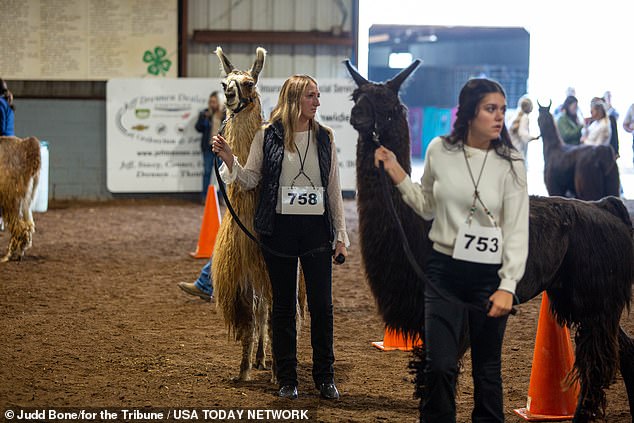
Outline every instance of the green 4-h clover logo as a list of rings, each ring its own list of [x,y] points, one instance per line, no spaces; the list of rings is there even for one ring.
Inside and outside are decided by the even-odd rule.
[[[143,61],[150,64],[147,69],[149,73],[156,76],[160,74],[164,75],[168,72],[170,68],[172,63],[169,59],[165,58],[167,51],[162,47],[158,46],[154,48],[154,52],[146,50],[143,56]]]

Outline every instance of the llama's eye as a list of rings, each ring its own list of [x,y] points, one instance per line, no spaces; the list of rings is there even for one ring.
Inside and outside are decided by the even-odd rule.
[[[248,88],[252,88],[254,86],[254,82],[252,81],[248,81],[244,83],[244,86]]]

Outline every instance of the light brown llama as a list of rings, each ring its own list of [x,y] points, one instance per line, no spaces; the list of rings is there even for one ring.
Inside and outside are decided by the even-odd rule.
[[[39,179],[41,159],[40,154],[40,142],[34,137],[22,139],[17,137],[0,137],[0,209],[3,219],[10,233],[10,238],[6,255],[0,258],[0,262],[5,262],[11,260],[19,260],[23,257],[25,250],[31,247],[33,234],[35,227],[31,211],[31,206]]]
[[[230,332],[242,345],[242,357],[238,379],[242,381],[250,380],[255,344],[258,343],[255,368],[266,369],[266,352],[268,336],[268,320],[271,301],[271,287],[265,263],[259,247],[244,234],[227,210],[221,222],[213,253],[212,276],[217,307],[221,310],[225,322]],[[226,77],[223,81],[228,116],[224,136],[240,163],[246,163],[253,138],[262,125],[262,115],[260,97],[256,89],[258,77],[263,67],[266,51],[262,48],[256,49],[256,59],[251,69],[245,72],[234,68],[219,46],[215,52],[219,59]],[[241,222],[254,234],[253,225],[258,189],[247,191],[243,190],[236,184],[227,185],[227,195]]]

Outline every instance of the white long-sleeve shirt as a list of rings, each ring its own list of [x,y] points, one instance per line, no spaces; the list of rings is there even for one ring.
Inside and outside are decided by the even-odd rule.
[[[529,117],[527,114],[523,114],[520,118],[518,129],[517,133],[510,132],[511,140],[516,149],[526,156],[527,147],[532,138],[529,131]]]
[[[294,140],[297,148],[294,153],[284,149],[276,209],[276,213],[281,213],[282,205],[282,196],[281,191],[283,186],[290,186],[293,178],[298,174],[300,167],[299,153],[305,161],[304,170],[316,188],[323,186],[319,168],[317,147],[315,134],[311,130],[311,138],[306,158],[304,159],[308,138],[308,131],[296,132]],[[220,168],[221,179],[227,184],[237,182],[243,189],[247,190],[255,188],[261,180],[261,176],[263,157],[264,130],[262,129],[255,134],[246,164],[242,166],[235,155],[231,173],[223,162]],[[329,176],[329,186],[325,188],[328,194],[329,204],[336,235],[333,245],[338,241],[348,247],[350,243],[345,224],[345,216],[339,178],[339,167],[333,133],[331,131],[331,166]],[[311,186],[304,176],[300,176],[295,182],[296,186],[306,185]]]
[[[407,177],[397,185],[404,201],[426,220],[434,219],[429,235],[435,250],[446,255],[452,255],[459,227],[466,219],[473,201],[474,188],[461,147],[448,147],[441,137],[436,137],[428,147],[423,176],[419,185]],[[482,200],[493,215],[502,231],[502,264],[498,274],[501,280],[498,288],[514,294],[517,283],[524,274],[528,251],[529,200],[527,191],[525,166],[518,153],[514,152],[518,159],[513,161],[514,174],[508,161],[499,156],[492,149],[488,155],[478,188]],[[476,182],[486,154],[485,150],[464,146]],[[473,219],[482,226],[493,226],[478,202],[478,209]]]
[[[584,144],[595,145],[610,145],[611,133],[611,128],[610,123],[608,117],[591,122],[589,126],[587,132],[587,137],[584,141]]]

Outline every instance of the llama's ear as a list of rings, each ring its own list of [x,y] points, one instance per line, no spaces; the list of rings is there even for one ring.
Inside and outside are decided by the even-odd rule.
[[[257,84],[259,74],[263,68],[266,54],[266,50],[259,46],[256,50],[256,58],[254,63],[252,67],[249,72]]]
[[[550,111],[550,107],[552,106],[552,99],[550,99],[548,105],[546,106],[541,105],[541,104],[538,99],[537,101],[538,107],[541,109],[548,109],[546,110]]]
[[[369,81],[359,74],[358,70],[352,65],[348,59],[347,58],[344,62],[345,66],[346,66],[348,71],[358,87],[360,87],[364,85],[369,83]]]
[[[407,68],[403,70],[393,78],[386,83],[387,86],[397,94],[402,84],[410,75],[421,63],[421,59],[417,59],[410,64]]]
[[[234,67],[229,60],[224,54],[222,49],[219,45],[214,52],[216,54],[220,61],[221,67],[221,72],[223,72],[227,75],[233,71]]]

